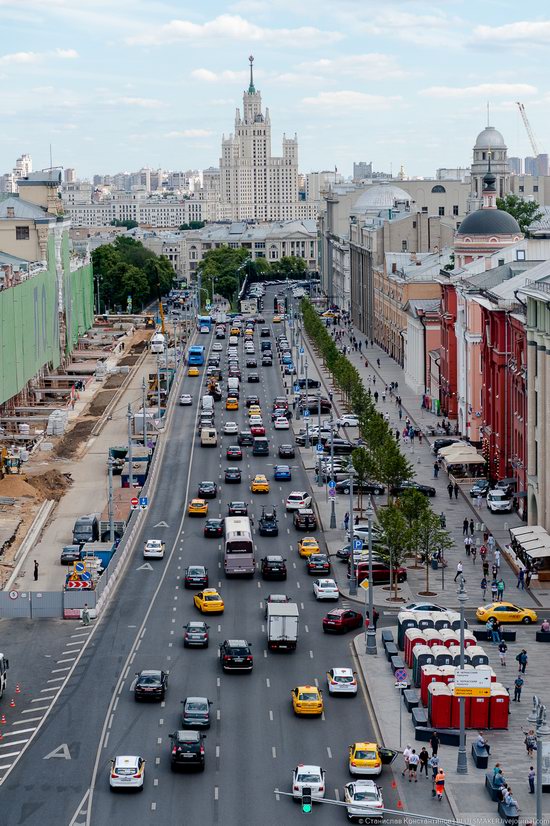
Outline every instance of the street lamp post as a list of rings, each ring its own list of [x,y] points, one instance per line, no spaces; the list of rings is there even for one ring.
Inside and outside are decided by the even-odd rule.
[[[468,769],[466,747],[465,714],[465,697],[460,696],[459,699],[459,724],[460,728],[459,739],[459,746],[457,760],[457,774],[468,774]],[[461,575],[459,588],[457,595],[460,605],[460,654],[459,667],[462,672],[464,670],[465,650],[465,603],[468,598],[465,589],[465,579]]]
[[[373,563],[372,556],[372,522],[374,513],[372,505],[372,499],[369,497],[369,503],[366,512],[368,523],[368,539],[369,561],[369,587],[368,591],[369,611],[369,623],[366,629],[366,655],[377,655],[376,631],[374,623],[374,602],[373,579],[373,574],[372,567]]]
[[[305,365],[305,392],[306,406],[305,408],[308,412],[306,419],[305,447],[308,450],[310,446],[309,432],[309,411],[308,403],[309,399],[308,392],[308,363],[306,358]]]
[[[357,572],[355,560],[354,538],[354,532],[353,527],[354,523],[353,514],[353,483],[354,479],[352,470],[350,470],[349,487],[349,540],[351,552],[352,569],[350,578],[349,589],[350,596],[353,596],[357,594]]]
[[[320,389],[318,392],[318,424],[317,447],[317,456],[318,474],[317,472],[318,480],[318,487],[322,487],[323,484],[321,478],[321,454],[318,449],[318,447],[321,443],[321,402]]]
[[[161,397],[160,374],[160,353],[157,357],[157,392],[158,418],[160,424],[161,416]]]
[[[334,482],[334,430],[332,425],[333,423],[333,414],[331,410],[330,419],[331,426],[330,435],[330,477],[332,482]],[[331,530],[336,528],[335,499],[335,490],[333,487],[331,497],[331,505],[330,526]]]
[[[550,735],[550,728],[546,723],[547,715],[546,706],[540,702],[539,697],[535,695],[533,698],[533,708],[527,719],[531,723],[535,725],[537,748],[536,787],[536,822],[537,826],[541,826],[543,822],[542,804],[543,774],[543,767],[542,740]]]

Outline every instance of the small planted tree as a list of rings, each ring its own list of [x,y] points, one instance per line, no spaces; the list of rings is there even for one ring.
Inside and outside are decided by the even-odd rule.
[[[394,570],[401,566],[410,544],[410,530],[406,520],[400,508],[395,505],[390,505],[379,510],[378,517],[384,531],[384,535],[386,548],[381,550],[381,555],[386,556],[390,566],[390,589],[394,588],[394,601],[398,600],[397,587],[397,577]]]
[[[430,508],[426,497],[419,491],[412,488],[404,491],[400,498],[400,507],[409,527],[413,532],[411,536],[411,550],[414,554],[415,558],[415,567],[418,567],[418,546],[415,533],[414,528],[421,516]]]
[[[431,561],[432,557],[449,549],[453,546],[453,541],[448,531],[442,528],[440,518],[429,507],[425,511],[420,514],[413,527],[414,540],[424,562],[426,575],[425,584],[426,582],[424,596],[431,596],[429,577]]]
[[[363,513],[363,487],[369,476],[369,472],[371,468],[371,464],[368,452],[365,448],[360,447],[353,450],[351,457],[352,464],[358,484],[358,508],[362,518]],[[349,483],[353,485],[353,480]]]

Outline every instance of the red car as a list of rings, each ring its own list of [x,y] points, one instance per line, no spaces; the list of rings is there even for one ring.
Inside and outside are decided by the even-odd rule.
[[[226,454],[226,458],[235,461],[242,461],[243,455],[241,447],[237,445],[231,445],[227,447]]]
[[[323,632],[335,632],[344,633],[350,630],[361,628],[363,623],[363,617],[361,613],[350,609],[336,608],[329,612],[322,620],[323,628]]]
[[[284,397],[276,397],[273,402],[272,407],[273,410],[277,408],[284,409],[288,410],[289,406],[288,400]]]
[[[373,584],[388,584],[390,581],[390,567],[388,563],[378,560],[373,560],[372,567],[373,568],[372,577]],[[369,566],[368,562],[360,562],[356,565],[357,571],[357,576],[358,584],[364,580],[369,578]],[[396,567],[393,571],[393,575],[399,584],[407,580],[407,569],[400,567]],[[351,569],[351,562],[348,560],[348,571],[347,575],[349,580]]]
[[[253,436],[257,437],[258,436],[264,436],[266,435],[266,431],[264,426],[262,425],[252,425],[250,429],[251,432]]]

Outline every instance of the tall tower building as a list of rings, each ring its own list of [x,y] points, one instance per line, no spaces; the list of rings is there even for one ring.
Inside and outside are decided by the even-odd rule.
[[[497,197],[503,198],[510,190],[510,173],[507,155],[507,147],[501,133],[493,127],[488,125],[478,136],[473,151],[473,162],[471,166],[471,194],[468,200],[469,212],[481,208],[483,200],[482,196],[483,190],[483,180],[487,170],[487,166],[490,158],[491,168],[495,178],[495,189]]]
[[[220,163],[220,179],[221,209],[223,217],[233,220],[271,221],[310,217],[311,208],[303,202],[299,203],[298,162],[298,144],[296,135],[292,138],[283,137],[282,158],[271,155],[271,122],[268,108],[263,114],[261,95],[255,88],[253,74],[254,57],[250,56],[250,80],[248,89],[243,93],[243,111],[236,109],[234,133],[227,137],[223,136]]]

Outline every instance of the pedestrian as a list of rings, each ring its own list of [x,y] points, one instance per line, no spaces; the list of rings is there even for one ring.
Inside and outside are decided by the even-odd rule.
[[[454,484],[454,490],[455,500],[458,499],[459,491],[459,487],[456,481]]]
[[[465,518],[463,522],[463,536],[468,536],[469,530],[469,522],[467,518]]]
[[[374,394],[375,403],[376,403],[377,405],[379,396],[378,391],[375,391]]]
[[[472,519],[470,519],[470,533],[473,537],[474,533],[474,527],[475,529],[474,520]]]
[[[435,782],[435,788],[437,799],[442,802],[445,784],[445,773],[441,767],[436,775]]]
[[[412,750],[410,744],[407,745],[403,752],[404,768],[402,772],[403,777],[409,770],[409,758],[412,753]]]
[[[486,540],[486,543],[489,549],[493,552],[495,551],[496,543],[494,536],[490,533],[489,533]]]
[[[482,593],[482,599],[485,600],[486,598],[486,593],[488,585],[488,584],[486,576],[483,576],[480,585]]]
[[[377,624],[379,617],[379,613],[375,606],[374,608],[373,606],[373,625],[375,632],[377,629]]]
[[[546,633],[550,633],[550,622],[548,619],[544,619],[541,625],[540,630],[541,632]]]
[[[38,580],[39,570],[39,564],[37,560],[34,560],[34,581],[36,581]]]
[[[382,400],[384,404],[386,401],[386,392],[385,389],[382,393]]]
[[[483,497],[480,495],[478,495],[475,500],[476,507],[479,511],[482,507],[483,503]]]
[[[400,406],[398,411],[399,419],[402,420],[403,412],[401,406]]]
[[[536,773],[533,766],[530,767],[528,774],[529,793],[534,795],[535,791],[535,779]]]
[[[523,591],[525,587],[525,569],[521,566],[518,572],[517,586],[517,588],[521,588]]]
[[[500,568],[501,558],[501,554],[499,549],[498,548],[494,550],[494,561],[497,568],[498,569]]]
[[[516,656],[516,660],[518,663],[518,672],[525,674],[527,663],[528,665],[528,657],[526,649],[522,649],[520,653]]]
[[[420,775],[424,770],[427,780],[428,778],[428,768],[429,754],[425,746],[423,746],[419,754],[419,763],[420,767],[419,771]]]
[[[453,490],[453,486],[452,482],[449,482],[447,488],[449,496],[449,499],[452,500]]]
[[[435,788],[435,779],[439,770],[439,759],[437,755],[433,755],[429,760],[428,764],[431,769],[432,775],[432,797],[435,797],[436,793]]]
[[[455,576],[453,581],[455,582],[458,577],[462,575],[463,571],[463,565],[461,560],[457,564]]]
[[[395,438],[398,443],[400,439],[400,433],[399,429],[396,429],[395,432]]]
[[[380,358],[377,358],[377,365],[379,369],[381,365],[380,362]]]
[[[467,535],[464,539],[464,544],[466,556],[470,556],[471,550],[472,539],[468,536]]]
[[[413,777],[415,783],[418,782],[417,774],[417,770],[420,759],[415,749],[412,749],[411,753],[409,756],[409,782],[412,782]]]
[[[85,603],[81,616],[83,626],[88,626],[90,623],[90,616],[87,603]]]
[[[434,730],[431,736],[429,741],[432,752],[432,757],[437,756],[440,743],[440,739],[438,733]]]
[[[520,701],[522,688],[524,684],[524,679],[519,672],[514,682],[514,694],[513,701],[521,702]]]
[[[531,569],[528,568],[525,577],[525,587],[529,589],[531,581],[532,574]]]
[[[433,467],[433,476],[436,480],[438,478],[439,470],[439,466],[437,462],[438,461],[435,461]]]
[[[477,552],[477,547],[476,545],[472,543],[471,546],[471,555],[474,566],[476,562]]]
[[[502,576],[498,581],[497,583],[498,601],[501,602],[503,601],[505,586],[504,579],[503,581]]]
[[[494,564],[493,563],[492,570],[492,576],[495,580],[497,578],[498,574],[498,569],[496,565]]]
[[[532,758],[534,753],[537,749],[536,735],[533,729],[523,732],[525,735],[524,743],[526,747],[527,755],[530,758]]]
[[[487,559],[487,548],[485,544],[480,545],[480,557],[484,563]]]
[[[423,431],[419,430],[418,435],[419,444],[422,444],[422,432]]]
[[[500,661],[501,667],[506,667],[506,661],[507,645],[505,641],[501,640],[498,647]]]
[[[344,516],[343,524],[344,526],[344,530],[348,532],[350,516],[349,512],[346,512]]]
[[[495,645],[500,642],[500,635],[498,621],[493,617],[491,621],[492,622],[492,626],[491,633],[492,637],[492,641]]]
[[[491,591],[492,601],[495,602],[497,601],[498,591],[498,584],[496,580],[497,579],[493,579],[491,583]]]

